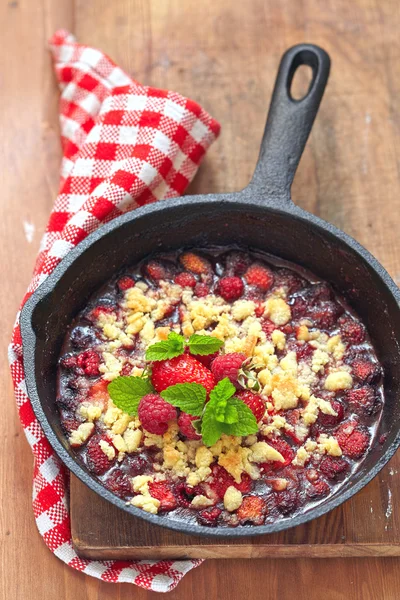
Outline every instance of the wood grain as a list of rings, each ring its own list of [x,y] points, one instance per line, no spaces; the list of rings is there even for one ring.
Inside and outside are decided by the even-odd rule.
[[[212,148],[190,190],[199,192],[241,189],[248,181],[255,163],[276,67],[283,51],[293,43],[306,41],[323,45],[332,56],[333,68],[328,90],[294,184],[294,199],[302,206],[343,228],[373,252],[400,283],[399,232],[400,105],[398,101],[400,89],[400,6],[397,0],[250,0],[241,3],[228,0],[120,0],[114,3],[107,0],[3,0],[0,4],[3,49],[0,58],[1,255],[2,282],[1,307],[4,358],[0,367],[3,378],[0,429],[0,486],[2,498],[0,516],[0,595],[1,599],[64,600],[146,599],[159,597],[125,584],[117,586],[100,582],[67,568],[47,550],[35,528],[31,507],[32,458],[16,416],[5,354],[16,310],[28,282],[41,235],[57,189],[59,154],[56,109],[57,94],[45,41],[55,27],[73,28],[83,42],[100,46],[141,82],[177,90],[201,102],[223,125],[222,137]],[[169,599],[238,598],[251,594],[252,600],[286,599],[313,600],[319,599],[396,600],[400,583],[399,558],[354,558],[323,560],[299,559],[209,561],[185,577]],[[389,489],[394,490],[399,463],[397,456],[392,463],[393,475],[386,468],[382,475],[387,485],[358,500],[367,507],[371,500],[387,510]],[[387,522],[387,535],[399,531],[396,510]],[[36,227],[30,243],[24,230],[24,221]],[[360,541],[368,535],[369,516],[359,531]]]

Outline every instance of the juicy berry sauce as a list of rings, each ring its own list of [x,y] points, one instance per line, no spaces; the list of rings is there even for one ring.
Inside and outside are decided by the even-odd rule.
[[[144,492],[159,500],[158,514],[169,514],[171,519],[188,519],[206,526],[242,526],[274,522],[310,508],[336,491],[358,466],[373,442],[383,403],[382,371],[367,332],[357,316],[329,285],[294,265],[260,252],[234,248],[210,248],[155,255],[117,275],[93,295],[67,332],[59,365],[57,402],[63,427],[77,458],[110,490],[128,502]],[[241,440],[226,440],[220,449],[214,448],[207,476],[188,484],[187,471],[198,471],[193,457],[202,441],[189,441],[176,425],[171,434],[173,450],[184,454],[184,467],[166,467],[165,447],[171,439],[161,441],[143,432],[140,424],[116,411],[109,399],[107,385],[115,376],[138,374],[145,366],[144,353],[152,334],[162,336],[171,328],[187,336],[200,325],[190,315],[200,302],[226,305],[227,320],[202,321],[203,333],[214,333],[225,340],[221,353],[246,352],[258,383],[257,394],[262,397],[266,410],[257,435]],[[238,476],[223,467],[219,461],[232,449],[245,453],[261,440],[279,452],[285,461],[254,462]],[[135,285],[152,304],[152,309],[137,311],[146,324],[135,333],[135,313],[126,309],[127,295]],[[295,382],[303,391],[293,406],[286,407],[280,396],[280,378],[286,377],[284,368],[293,370]],[[264,309],[269,298],[279,299],[290,308],[288,321]],[[227,510],[225,491],[232,487],[240,491],[242,502],[239,508]],[[153,478],[145,488],[133,490],[132,479],[143,475]],[[269,374],[259,375],[262,370],[277,374],[278,387],[269,389]],[[140,443],[132,451],[132,432],[142,432]],[[243,301],[248,301],[254,310],[243,318]],[[206,499],[203,504],[191,503],[197,495]],[[257,364],[269,352],[268,364]],[[234,283],[222,283],[225,277],[236,278]],[[227,321],[233,330],[223,329]]]

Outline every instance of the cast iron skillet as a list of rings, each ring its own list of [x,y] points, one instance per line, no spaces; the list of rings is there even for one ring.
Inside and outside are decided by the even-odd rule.
[[[257,166],[251,182],[242,192],[183,197],[145,206],[107,223],[73,249],[23,307],[21,318],[26,383],[32,405],[48,439],[65,465],[95,492],[120,508],[149,522],[187,533],[235,537],[275,532],[304,523],[329,511],[351,497],[369,482],[389,460],[400,444],[400,349],[397,341],[400,337],[400,292],[382,266],[361,246],[342,231],[297,207],[291,202],[290,189],[295,172],[319,106],[329,74],[330,59],[322,49],[311,45],[298,45],[288,50],[281,61]],[[94,291],[122,267],[137,262],[153,251],[175,249],[186,246],[227,245],[234,243],[257,248],[303,266],[334,285],[337,291],[346,296],[367,326],[385,372],[385,402],[377,436],[388,434],[383,444],[375,443],[358,469],[336,494],[304,513],[286,518],[277,523],[261,526],[211,529],[183,521],[174,521],[167,516],[152,515],[125,503],[100,485],[87,470],[76,461],[63,434],[54,401],[56,394],[56,367],[62,341],[68,325]],[[313,77],[307,96],[295,102],[289,93],[295,70],[302,64],[312,67]]]

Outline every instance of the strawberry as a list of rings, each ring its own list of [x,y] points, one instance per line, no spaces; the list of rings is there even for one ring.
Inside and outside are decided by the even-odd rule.
[[[209,509],[205,509],[201,511],[197,514],[197,519],[201,525],[214,527],[217,526],[218,518],[220,517],[222,510],[216,507]]]
[[[366,333],[364,326],[360,323],[352,319],[348,318],[340,319],[341,336],[344,341],[353,344],[358,344],[363,343],[365,339]]]
[[[173,493],[170,485],[165,481],[160,481],[156,482],[152,482],[148,483],[150,495],[154,498],[160,501],[160,505],[159,509],[162,511],[170,511],[175,509],[178,505],[177,501]]]
[[[253,523],[255,525],[259,525],[263,524],[267,507],[265,501],[262,497],[258,496],[254,496],[250,495],[243,498],[243,501],[241,505],[237,510],[237,515],[239,519],[242,524],[249,522]]]
[[[136,477],[137,475],[141,475],[145,473],[153,470],[153,466],[151,461],[147,455],[141,454],[127,454],[124,460],[124,463],[127,467],[127,471],[130,477]]]
[[[194,291],[194,295],[198,297],[199,298],[207,296],[210,292],[210,289],[208,285],[204,283],[200,282],[195,285]]]
[[[85,315],[85,319],[89,321],[90,322],[95,324],[101,316],[101,315],[105,313],[107,314],[111,314],[115,312],[116,307],[110,304],[100,304],[92,309],[86,314]]]
[[[263,417],[265,412],[266,407],[265,402],[260,395],[254,393],[248,390],[239,391],[236,395],[241,400],[248,406],[253,413],[258,423]]]
[[[320,328],[324,329],[328,329],[334,326],[338,318],[343,312],[343,307],[335,302],[329,301],[325,301],[320,304],[311,308],[308,314],[308,317],[313,320],[315,325]]]
[[[213,360],[219,356],[219,352],[218,351],[212,354],[206,355],[191,354],[193,356],[206,367],[210,370]]]
[[[364,383],[373,383],[379,378],[381,374],[381,370],[378,364],[374,363],[369,360],[360,358],[353,361],[352,366],[352,373],[355,378]]]
[[[357,410],[361,410],[368,414],[373,410],[374,406],[378,403],[378,399],[375,392],[374,388],[368,385],[366,385],[355,389],[347,390],[345,397],[349,404]]]
[[[232,476],[227,472],[225,468],[215,463],[211,468],[212,473],[211,478],[210,487],[213,492],[217,495],[218,499],[223,499],[225,493],[229,486],[234,486],[235,482]]]
[[[244,285],[242,279],[236,276],[226,276],[219,280],[216,286],[216,293],[223,297],[226,301],[231,302],[237,300],[242,296],[244,289]]]
[[[262,291],[266,291],[270,289],[273,284],[274,280],[273,274],[271,270],[265,266],[259,263],[253,263],[247,270],[244,276],[246,281],[249,285],[253,285]]]
[[[265,463],[261,463],[260,466],[261,470],[267,473],[272,470],[276,470],[281,469],[285,467],[291,463],[295,456],[295,453],[291,446],[284,440],[280,438],[277,438],[272,440],[268,439],[266,441],[267,443],[281,454],[285,460],[285,462],[276,461]]]
[[[197,383],[202,385],[209,393],[216,384],[215,378],[210,370],[206,368],[203,364],[191,355],[183,354],[183,355],[163,361],[153,362],[152,369],[151,380],[153,385],[157,392],[161,392],[168,387],[180,383]]]
[[[333,409],[337,414],[337,416],[325,414],[320,411],[317,420],[317,424],[323,427],[333,427],[339,424],[342,420],[344,416],[344,408],[342,403],[336,400],[332,400],[331,405]]]
[[[344,459],[330,456],[325,456],[322,460],[319,467],[321,471],[327,478],[331,480],[335,480],[339,475],[344,473],[348,471],[349,467],[349,463]]]
[[[129,478],[121,469],[115,469],[108,477],[104,482],[105,487],[110,491],[116,495],[121,498],[125,498],[133,495],[132,488]]]
[[[348,421],[340,426],[335,432],[335,436],[341,448],[344,455],[354,459],[360,458],[365,452],[369,444],[369,434],[367,430],[359,426],[356,421]]]
[[[101,378],[94,383],[89,389],[88,394],[90,401],[100,404],[104,406],[108,403],[109,397],[108,388],[109,382]]]
[[[238,384],[239,370],[246,359],[245,355],[241,353],[231,353],[218,356],[212,361],[211,370],[217,382],[227,377],[236,387]]]
[[[181,286],[182,287],[187,287],[194,288],[196,285],[197,281],[193,274],[188,272],[182,272],[175,276],[175,283]]]
[[[192,252],[186,252],[180,256],[179,260],[186,270],[190,271],[198,275],[205,274],[210,274],[212,271],[212,267],[209,261],[203,257],[199,255]]]
[[[319,498],[328,495],[330,491],[330,487],[328,483],[321,479],[319,479],[309,486],[306,493],[309,498]]]
[[[99,443],[103,440],[111,445],[110,440],[104,435],[97,434],[92,437],[87,444],[87,452],[86,457],[87,461],[87,465],[90,471],[97,475],[102,475],[115,463],[117,452],[114,458],[110,459],[108,457],[103,451]]]
[[[138,408],[138,416],[144,429],[150,433],[161,435],[165,434],[168,429],[168,422],[177,418],[176,408],[164,400],[158,394],[146,394],[140,401]]]
[[[246,473],[244,471],[241,476],[241,481],[239,484],[235,482],[233,485],[243,494],[247,494],[251,491],[253,486],[251,477]]]
[[[64,430],[67,434],[71,434],[71,432],[76,430],[79,426],[82,423],[75,417],[71,417],[67,418],[63,417],[61,423]]]
[[[135,282],[131,277],[127,276],[122,276],[117,282],[117,288],[122,292],[135,286]]]
[[[190,440],[198,440],[202,437],[197,433],[192,424],[192,421],[198,419],[198,417],[182,412],[181,413],[178,419],[178,424],[181,434],[185,437]]]

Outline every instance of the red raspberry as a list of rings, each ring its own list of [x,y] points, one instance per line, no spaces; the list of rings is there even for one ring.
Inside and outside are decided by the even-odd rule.
[[[333,427],[339,424],[343,420],[344,414],[344,408],[341,402],[335,400],[331,400],[331,405],[333,409],[337,414],[337,416],[325,414],[320,411],[318,416],[317,423],[323,427]]]
[[[294,489],[287,489],[283,491],[275,492],[275,502],[278,509],[281,513],[285,515],[290,513],[294,511],[298,507],[299,503],[299,499],[298,492]]]
[[[125,291],[135,286],[135,282],[131,277],[127,276],[124,276],[117,281],[117,286],[120,291]]]
[[[168,387],[180,383],[197,383],[206,388],[208,395],[216,384],[214,377],[211,371],[195,358],[190,355],[184,354],[169,360],[154,362],[152,366],[152,373],[151,378],[153,385],[157,392],[161,392]]]
[[[220,279],[216,286],[216,293],[223,297],[227,302],[238,300],[242,295],[244,290],[244,286],[243,282],[239,277],[233,276],[228,276]]]
[[[70,339],[73,346],[81,350],[87,349],[88,347],[96,344],[97,340],[96,336],[93,330],[88,327],[78,326],[71,331]]]
[[[175,276],[175,283],[181,286],[182,287],[189,287],[194,288],[197,282],[197,281],[193,274],[192,274],[188,272],[182,272]]]
[[[250,496],[245,497],[241,505],[237,510],[237,515],[239,519],[242,524],[249,522],[253,523],[255,525],[261,525],[264,521],[267,508],[265,502],[263,498],[259,496]]]
[[[198,417],[182,412],[181,413],[178,419],[178,423],[180,430],[181,434],[190,440],[198,440],[202,437],[197,433],[192,424],[192,421],[198,419]]]
[[[281,469],[289,465],[295,457],[295,453],[291,446],[284,440],[280,438],[278,438],[271,440],[267,439],[266,442],[281,454],[285,460],[285,462],[276,461],[265,463],[260,464],[260,468],[267,473],[272,470],[276,470]]]
[[[265,309],[265,308],[262,303],[263,302],[257,301],[259,302],[256,302],[255,313],[255,315],[257,318],[261,318],[264,313]]]
[[[310,498],[317,498],[322,497],[328,495],[330,491],[330,487],[329,484],[321,479],[319,479],[309,486],[307,490],[307,496]]]
[[[204,274],[210,274],[212,271],[212,267],[209,261],[203,257],[199,255],[192,252],[186,252],[181,255],[179,259],[185,269],[199,275]]]
[[[115,463],[117,452],[114,458],[110,460],[100,447],[100,442],[103,440],[111,445],[111,443],[105,435],[99,435],[99,434],[92,437],[87,444],[87,452],[86,456],[88,469],[96,475],[102,475]]]
[[[344,341],[353,344],[359,344],[364,342],[366,333],[364,326],[360,323],[352,319],[347,318],[340,321],[341,335]]]
[[[372,383],[378,379],[381,374],[381,371],[379,365],[368,360],[364,359],[358,359],[353,361],[351,365],[352,369],[352,373],[355,378],[364,383]]]
[[[271,338],[271,335],[273,331],[277,329],[277,326],[270,320],[266,318],[265,317],[262,321],[261,326],[262,324],[262,329],[268,338]]]
[[[104,482],[105,487],[110,491],[116,495],[121,498],[125,498],[133,495],[132,487],[128,476],[120,469],[115,469],[108,477]]]
[[[304,360],[306,360],[312,356],[315,349],[309,344],[307,342],[303,344],[297,344],[296,347],[296,351],[297,361]]]
[[[323,458],[320,464],[320,470],[327,478],[331,480],[335,480],[339,475],[348,471],[349,467],[349,463],[343,459],[330,456],[325,456],[327,457]]]
[[[250,265],[251,260],[248,254],[238,251],[231,251],[226,257],[226,262],[225,260],[227,274],[231,275],[240,276],[244,275],[244,274]]]
[[[144,474],[146,472],[152,471],[152,463],[148,456],[141,454],[133,454],[131,455],[127,454],[124,460],[124,464],[127,468],[129,476],[133,477]]]
[[[253,413],[258,423],[264,416],[266,407],[265,402],[259,395],[252,392],[248,390],[244,390],[237,393],[237,397],[245,403],[250,409]]]
[[[200,282],[195,285],[194,291],[194,295],[198,297],[199,298],[207,296],[210,292],[210,289],[208,285]]]
[[[197,519],[201,525],[214,527],[217,526],[218,519],[221,514],[221,509],[215,507],[210,509],[205,509],[201,511],[197,515]]]
[[[203,490],[201,486],[190,486],[184,482],[180,481],[174,485],[173,490],[178,506],[185,508],[190,507],[192,501],[195,496],[203,494]]]
[[[160,501],[160,511],[170,511],[175,509],[178,505],[178,504],[170,486],[166,481],[161,481],[157,482],[152,482],[148,484],[150,493],[152,497]]]
[[[162,280],[171,279],[173,271],[172,265],[170,266],[166,264],[159,261],[154,260],[150,260],[144,267],[144,273],[154,281],[158,281]]]
[[[241,353],[231,353],[218,356],[212,361],[211,370],[217,382],[227,377],[234,385],[238,385],[239,370],[246,359],[245,355]]]
[[[70,370],[74,369],[77,365],[76,355],[72,354],[65,354],[60,360],[60,365],[64,368]]]
[[[90,376],[94,376],[99,375],[100,356],[93,350],[87,350],[77,355],[76,360],[77,367],[82,370],[85,375]]]
[[[357,409],[362,409],[368,413],[374,406],[377,400],[374,388],[366,385],[359,388],[355,389],[348,390],[345,395],[346,399],[350,405]]]
[[[291,305],[291,310],[292,318],[297,320],[302,318],[305,316],[309,309],[309,305],[307,301],[303,298],[301,297],[296,297]]]
[[[249,267],[244,276],[246,281],[249,285],[253,285],[263,291],[266,291],[270,289],[274,281],[274,277],[270,269],[263,265],[259,263],[255,263]]]
[[[282,268],[275,272],[274,279],[274,283],[275,287],[284,287],[290,295],[304,288],[306,284],[306,281],[289,269]]]
[[[175,408],[156,394],[148,394],[141,399],[138,408],[138,416],[144,429],[150,433],[161,435],[165,434],[168,429],[168,422],[177,418],[177,413]]]
[[[365,452],[369,444],[369,433],[358,425],[356,421],[350,421],[343,424],[336,430],[335,436],[344,454],[349,457],[355,459],[360,458]]]

